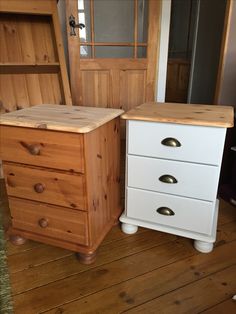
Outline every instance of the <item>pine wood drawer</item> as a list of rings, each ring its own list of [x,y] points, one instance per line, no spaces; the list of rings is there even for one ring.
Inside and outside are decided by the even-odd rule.
[[[88,237],[87,216],[86,212],[72,210],[68,209],[66,210],[62,207],[39,203],[10,197],[9,200],[10,210],[11,208],[12,224],[13,228],[31,232],[45,236],[85,245],[88,245]]]
[[[28,167],[17,164],[3,162],[3,168],[6,181],[7,191],[8,195],[48,203],[68,207],[75,209],[86,210],[86,201],[85,180],[83,174],[71,174],[64,172],[54,171],[44,168]]]
[[[127,188],[127,217],[172,227],[180,229],[192,231],[204,234],[211,234],[214,213],[213,210],[212,202],[208,202],[170,195],[154,192],[129,188]],[[164,207],[172,210],[174,214],[169,216],[158,213],[157,211]]]
[[[83,135],[72,133],[66,133],[54,131],[40,130],[20,127],[2,126],[0,128],[0,139],[2,150],[1,148],[0,158],[3,160],[51,168],[61,169],[69,171],[84,172],[84,163],[83,156],[84,152],[83,143]]]
[[[161,123],[138,121],[128,121],[128,154],[132,154],[137,155],[183,161],[193,162],[214,165],[220,165],[223,151],[225,134],[226,130],[223,128],[174,124],[168,123]],[[172,139],[179,142],[180,147],[168,146],[173,144],[173,140],[169,140]]]
[[[216,198],[217,190],[217,184],[219,177],[220,168],[216,166],[211,166],[193,163],[180,162],[176,161],[153,158],[141,157],[140,156],[128,155],[127,164],[128,162],[128,179],[127,183],[129,187],[137,188],[178,195],[205,200],[212,201]]]

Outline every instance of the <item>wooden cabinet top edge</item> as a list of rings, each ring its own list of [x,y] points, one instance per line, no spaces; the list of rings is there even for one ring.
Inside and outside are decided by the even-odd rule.
[[[27,108],[16,111],[3,114],[0,118],[0,125],[39,129],[43,129],[74,133],[87,133],[92,131],[112,120],[120,116],[124,111],[119,109],[105,108],[74,106],[52,105],[39,105]]]
[[[209,105],[195,104],[166,103],[161,103],[152,102],[146,103],[136,107],[122,115],[121,118],[127,120],[139,120],[153,122],[170,123],[192,125],[204,126],[219,127],[229,128],[234,126],[234,108],[230,106]]]

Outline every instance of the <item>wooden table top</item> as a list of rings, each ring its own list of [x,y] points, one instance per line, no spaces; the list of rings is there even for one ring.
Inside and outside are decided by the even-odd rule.
[[[234,123],[234,108],[230,106],[211,105],[191,104],[165,103],[157,103],[153,102],[143,104],[123,114],[121,118],[129,120],[140,120],[154,122],[160,122],[181,124],[196,125],[206,126],[221,127],[233,127]]]
[[[53,105],[38,105],[35,106],[8,113],[1,115],[0,120],[0,124],[2,125],[19,126],[24,127],[46,129],[60,131],[79,133],[87,133],[93,130],[115,118],[121,115],[124,111],[119,109],[103,108],[91,107],[75,106]]]

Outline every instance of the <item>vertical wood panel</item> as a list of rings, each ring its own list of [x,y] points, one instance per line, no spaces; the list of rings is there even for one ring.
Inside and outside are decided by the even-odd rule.
[[[126,70],[124,71],[120,71],[120,91],[119,89],[120,97],[120,108],[126,111],[127,111],[145,102],[146,88],[146,70]],[[126,135],[126,131],[125,120],[121,120],[121,138],[124,139]]]
[[[149,0],[149,16],[148,37],[147,60],[148,62],[147,67],[147,71],[146,94],[146,101],[154,101],[155,97],[155,85],[157,77],[157,65],[158,51],[160,36],[159,37],[160,32],[161,12],[161,0]]]
[[[27,86],[26,75],[22,74],[14,74],[13,76],[12,74],[13,86],[15,92],[16,102],[16,104],[18,109],[26,107],[29,107],[30,105],[28,90]]]
[[[57,74],[38,74],[39,78],[40,90],[41,90],[42,98],[42,103],[47,104],[57,104],[62,102],[60,90],[59,91],[55,90],[60,86],[59,79]]]
[[[82,101],[84,106],[107,107],[111,106],[110,105],[110,75],[109,71],[82,71],[82,78],[81,82],[82,94]]]
[[[122,109],[122,107],[120,103],[120,70],[118,69],[111,69],[110,72],[110,85],[112,97],[110,106],[113,108],[120,109]]]
[[[69,83],[68,79],[68,75],[66,66],[64,50],[62,37],[59,19],[58,16],[57,6],[57,2],[53,0],[52,7],[52,25],[51,23],[54,32],[53,37],[55,43],[57,48],[57,52],[58,58],[60,65],[60,72],[61,84],[63,88],[63,95],[64,101],[66,105],[72,105],[72,101]]]
[[[9,21],[5,20],[4,23],[4,36],[6,44],[7,54],[8,62],[23,62],[23,48],[24,42],[21,42],[20,31],[19,25],[17,25],[17,21],[13,18],[7,15],[6,19],[9,18]],[[12,83],[16,101],[16,107],[18,108],[29,107],[29,99],[26,79],[25,75],[21,74],[11,75]]]
[[[166,95],[166,101],[173,102],[181,102],[185,103],[187,100],[188,89],[188,85],[190,69],[190,62],[185,60],[186,59],[169,59],[168,61],[167,72]]]
[[[90,0],[90,24],[91,34],[92,50],[92,58],[96,57],[95,56],[95,48],[94,43],[95,39],[94,30],[94,0]]]
[[[55,101],[55,104],[65,104],[66,102],[64,98],[62,92],[61,94],[61,90],[63,90],[62,84],[62,80],[60,74],[51,74],[51,78],[53,87],[53,93]]]
[[[134,50],[134,58],[137,58],[137,47],[138,31],[138,0],[134,0],[134,45],[135,43]]]
[[[32,63],[35,62],[35,53],[33,41],[33,38],[35,34],[32,33],[31,23],[26,19],[28,18],[24,16],[19,19],[17,27],[19,34],[20,44],[22,56],[22,62],[28,62]]]
[[[39,75],[37,74],[27,74],[26,77],[28,93],[30,104],[30,106],[39,105],[37,104],[42,104],[42,96],[40,88],[39,77]]]
[[[3,20],[2,22],[1,20],[0,27],[0,36],[1,40],[0,49],[0,62],[7,62],[8,60],[7,44],[5,39],[6,25],[5,20]]]
[[[16,110],[16,103],[15,92],[14,92],[12,76],[10,75],[0,75],[0,112],[2,113],[10,111]],[[8,47],[6,38],[7,34],[10,30],[10,25],[5,22],[7,21],[3,19],[3,20],[0,24],[0,36],[1,40],[0,49],[0,62],[8,62],[9,58],[8,51]]]
[[[80,82],[81,78],[80,67],[80,53],[79,38],[76,37],[78,36],[70,36],[70,27],[68,23],[67,24],[68,44],[68,48],[70,59],[69,57],[70,69],[70,80],[72,97],[73,101],[73,105],[82,105],[81,98],[81,86]],[[76,1],[66,1],[66,5],[67,21],[71,14],[75,16],[79,15],[78,14],[78,2]]]
[[[46,63],[51,63],[60,61],[60,69],[58,74],[51,74],[47,73],[43,74],[24,74],[24,69],[22,66],[22,74],[1,74],[0,79],[1,84],[0,91],[0,100],[1,112],[11,111],[25,107],[45,103],[61,103],[71,104],[71,99],[67,76],[65,69],[65,59],[64,62],[64,69],[62,65],[64,56],[61,52],[63,47],[59,37],[60,27],[57,25],[56,16],[56,1],[50,1],[52,5],[51,7],[54,18],[54,24],[52,22],[52,16],[47,16],[18,14],[1,13],[0,20],[0,34],[1,38],[0,51],[0,63],[19,63],[23,64]],[[59,27],[54,33],[53,27],[54,25]]]
[[[33,22],[31,26],[32,28],[33,39],[33,43],[35,51],[35,61],[38,62],[46,62],[46,63],[50,62],[50,58],[52,59],[52,57],[53,56],[49,56],[48,51],[49,44],[46,41],[45,35],[46,31],[45,29],[45,25],[44,25],[46,21],[44,19],[40,20],[38,20],[38,19]],[[51,38],[50,43],[52,43],[52,36]],[[51,60],[52,61],[56,61],[55,59],[53,60]],[[47,38],[48,40],[48,35]]]
[[[22,60],[21,50],[20,39],[16,23],[13,19],[9,18],[9,22],[7,19],[3,20],[4,36],[6,44],[6,48],[7,52],[6,56],[6,60],[3,60],[3,62],[21,62]]]
[[[96,242],[105,236],[106,231],[103,227],[111,228],[121,211],[120,198],[120,138],[119,134],[120,130],[119,125],[119,118],[117,118],[93,131],[85,134],[85,152],[87,189],[88,202],[89,224],[94,227],[90,229],[90,239],[94,242]]]
[[[124,71],[120,71],[120,100],[121,108],[126,111],[132,108],[145,102],[145,97],[146,75],[146,70],[128,70]]]
[[[0,75],[0,113],[4,113],[9,111],[13,111],[17,109],[16,106],[16,102],[15,95],[12,82],[12,76],[10,75]]]

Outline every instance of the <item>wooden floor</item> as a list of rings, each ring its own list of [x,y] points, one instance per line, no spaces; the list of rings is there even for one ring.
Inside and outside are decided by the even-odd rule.
[[[141,228],[135,235],[126,235],[121,232],[119,226],[114,227],[103,242],[98,252],[97,260],[93,265],[87,266],[79,264],[72,252],[62,249],[30,241],[22,246],[14,246],[8,242],[7,249],[15,312],[24,314],[37,313],[125,313],[202,313],[236,313],[236,301],[232,301],[232,296],[236,294],[236,208],[222,201],[221,205],[217,241],[214,251],[209,254],[201,254],[192,247],[192,240]]]

